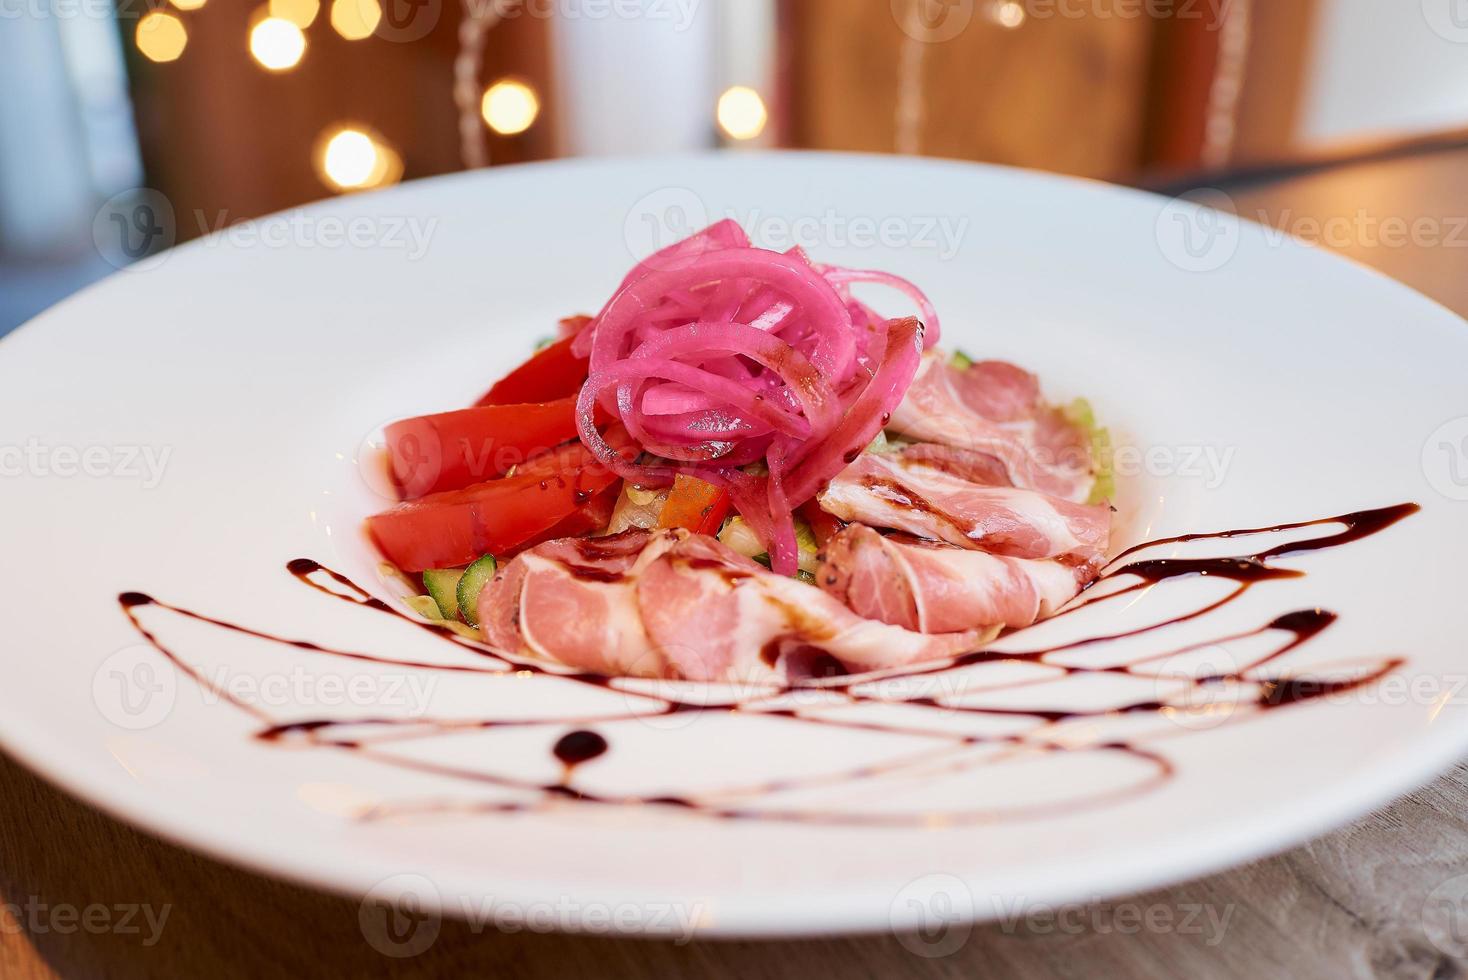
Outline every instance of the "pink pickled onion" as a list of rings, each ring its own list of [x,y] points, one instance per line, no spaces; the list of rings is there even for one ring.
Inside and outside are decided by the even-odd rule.
[[[812,264],[799,248],[783,253],[753,247],[736,222],[723,221],[638,263],[597,316],[577,336],[572,351],[590,357],[590,373],[577,401],[578,428],[584,445],[619,475],[645,486],[667,486],[681,472],[728,489],[733,505],[768,549],[774,570],[793,575],[799,559],[792,515],[875,438],[915,377],[925,338],[936,340],[937,318],[928,299],[909,282],[887,274]],[[849,294],[850,283],[886,284],[910,296],[924,318],[887,321]],[[633,463],[612,450],[594,426],[598,407],[621,420],[646,455]],[[765,472],[750,471],[763,459]]]

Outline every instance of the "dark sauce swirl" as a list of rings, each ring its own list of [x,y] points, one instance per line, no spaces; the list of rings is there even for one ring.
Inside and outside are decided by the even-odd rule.
[[[1078,746],[1054,737],[1055,726],[1074,719],[1166,714],[1186,708],[1187,696],[1232,685],[1253,687],[1254,695],[1232,704],[1240,718],[1341,695],[1373,683],[1405,662],[1400,657],[1384,657],[1343,677],[1258,672],[1331,627],[1338,619],[1329,609],[1305,608],[1284,613],[1257,627],[1106,666],[1080,666],[1051,659],[1057,654],[1156,631],[1181,622],[1202,619],[1259,584],[1305,574],[1273,564],[1274,559],[1342,546],[1381,532],[1421,509],[1409,503],[1327,518],[1258,528],[1182,535],[1146,542],[1123,551],[1061,616],[1181,578],[1202,577],[1233,583],[1225,596],[1166,620],[1126,631],[1023,651],[984,648],[948,661],[850,677],[835,671],[812,671],[808,679],[715,706],[661,693],[628,692],[655,708],[590,717],[435,719],[421,717],[281,720],[215,684],[165,644],[141,618],[142,609],[158,609],[220,629],[315,654],[421,671],[531,676],[538,682],[624,690],[616,678],[584,673],[490,649],[442,625],[417,618],[378,599],[344,575],[305,557],[288,562],[286,570],[303,584],[327,596],[400,619],[439,636],[469,657],[466,663],[444,664],[381,656],[278,635],[163,602],[139,591],[119,594],[118,604],[140,636],[193,682],[262,723],[255,736],[264,744],[288,743],[348,751],[379,762],[517,792],[518,799],[491,803],[405,805],[379,809],[365,816],[446,810],[501,813],[532,811],[569,800],[603,806],[658,805],[707,817],[900,826],[974,822],[1072,812],[1080,805],[1100,805],[1157,788],[1173,775],[1173,762],[1140,740],[1109,740]],[[691,792],[636,796],[595,793],[572,785],[577,768],[606,754],[612,747],[595,725],[711,710],[902,737],[925,736],[941,743],[931,750],[884,763],[839,768],[807,777],[772,779],[713,794]],[[1142,766],[1142,776],[1127,785],[1063,804],[916,814],[884,814],[778,806],[775,794],[912,772],[961,772],[977,765],[970,756],[977,748],[999,749],[1001,757],[1083,751],[1118,755]],[[884,696],[874,683],[929,678],[984,663],[1028,662],[1050,668],[1059,679],[1079,674],[1119,674],[1158,679],[1146,669],[1161,659],[1210,645],[1275,635],[1279,642],[1233,671],[1172,679],[1185,684],[1182,700],[1154,698],[1101,709],[977,706],[954,698]],[[564,772],[561,782],[545,784],[382,753],[378,743],[504,727],[570,728],[551,747]],[[958,734],[939,726],[844,718],[803,708],[779,706],[779,699],[802,691],[826,694],[850,704],[899,704],[909,709],[1034,720],[1035,725],[1019,735]],[[1207,540],[1226,540],[1334,525],[1340,528],[1247,554],[1207,558],[1126,559],[1151,548]],[[1017,682],[983,687],[985,693],[1035,682]],[[1003,636],[1006,645],[1026,630]],[[812,659],[830,656],[812,647]]]

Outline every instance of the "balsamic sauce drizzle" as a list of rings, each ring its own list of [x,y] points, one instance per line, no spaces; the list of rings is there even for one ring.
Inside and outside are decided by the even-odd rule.
[[[385,603],[342,574],[304,557],[285,566],[298,581],[324,595],[397,618],[437,635],[475,658],[473,663],[443,664],[387,657],[285,637],[170,604],[138,591],[118,595],[121,609],[140,636],[193,682],[262,723],[255,737],[268,744],[286,743],[348,751],[385,764],[521,793],[509,801],[386,805],[363,815],[367,819],[427,812],[526,812],[568,800],[604,806],[661,805],[709,817],[888,826],[947,825],[1040,816],[1113,802],[1155,789],[1173,776],[1173,762],[1138,739],[1075,744],[1059,736],[1058,725],[1078,719],[1171,715],[1188,709],[1188,694],[1228,685],[1257,689],[1252,698],[1231,703],[1237,719],[1345,693],[1372,684],[1406,662],[1397,656],[1362,665],[1351,676],[1331,677],[1256,671],[1283,658],[1336,623],[1336,613],[1315,607],[1287,612],[1253,629],[1193,642],[1107,667],[1056,663],[1052,655],[1153,632],[1202,617],[1228,604],[1261,582],[1302,577],[1303,572],[1270,564],[1272,559],[1337,547],[1377,534],[1421,510],[1417,504],[1407,503],[1338,516],[1260,528],[1180,535],[1137,544],[1115,556],[1092,585],[1059,616],[1185,577],[1212,577],[1234,583],[1224,596],[1157,624],[1024,651],[985,648],[950,660],[857,676],[812,677],[725,703],[710,704],[624,686],[624,681],[496,652],[437,623],[422,620]],[[227,631],[321,655],[415,670],[533,677],[546,683],[572,683],[623,692],[654,707],[587,717],[440,719],[425,717],[281,720],[214,683],[161,641],[139,616],[150,607]],[[853,766],[797,778],[772,779],[710,793],[639,796],[592,792],[574,785],[576,770],[606,755],[611,746],[593,725],[701,711],[720,711],[897,736],[921,736],[940,744],[876,764]],[[946,775],[1036,755],[1077,752],[1114,753],[1142,766],[1142,777],[1079,801],[922,814],[857,812],[779,806],[775,794],[937,769]],[[1149,699],[1102,709],[1004,707],[966,703],[973,694],[1052,684],[1074,675],[1107,673],[1157,679],[1145,665],[1207,647],[1280,633],[1282,641],[1234,672],[1167,679],[1186,685],[1182,699]],[[551,749],[562,768],[562,780],[548,784],[385,753],[379,746],[421,738],[507,727],[568,727]],[[782,706],[781,701],[801,692],[826,694],[829,707],[883,703],[949,713],[1033,720],[1034,726],[1016,734],[978,735],[932,726],[837,717],[816,707]],[[873,690],[874,682],[902,682],[996,662],[1028,663],[1049,669],[1043,678],[964,688],[962,698],[892,696]],[[1125,560],[1147,549],[1205,540],[1224,540],[1334,525],[1341,528],[1240,556]],[[1130,579],[1129,583],[1096,596],[1099,584]]]

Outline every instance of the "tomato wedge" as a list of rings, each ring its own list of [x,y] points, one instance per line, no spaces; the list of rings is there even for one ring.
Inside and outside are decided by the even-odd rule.
[[[678,474],[659,517],[659,528],[685,528],[700,534],[716,535],[729,511],[731,498],[726,490],[694,477]]]
[[[465,565],[485,554],[504,554],[570,518],[618,481],[616,474],[596,460],[580,442],[565,445],[521,467],[512,476],[424,496],[367,519],[368,531],[382,553],[405,573]],[[607,442],[621,452],[632,440],[619,425],[606,432]]]
[[[818,547],[822,548],[845,527],[844,523],[834,516],[824,511],[814,499],[800,506],[796,512],[812,528]]]
[[[610,524],[621,489],[621,481],[615,481],[612,485],[596,496],[582,508],[547,530],[528,539],[498,556],[504,560],[547,541],[570,537],[580,537],[602,530]]]
[[[589,358],[578,358],[572,354],[570,349],[576,333],[571,334],[536,352],[530,359],[494,385],[476,404],[480,406],[491,405],[544,402],[576,395],[588,377]],[[582,317],[562,321],[563,330],[569,322],[591,319]]]
[[[574,397],[546,403],[483,406],[404,420],[388,426],[385,432],[392,476],[403,499],[415,499],[431,493],[462,488],[496,477],[577,436]]]

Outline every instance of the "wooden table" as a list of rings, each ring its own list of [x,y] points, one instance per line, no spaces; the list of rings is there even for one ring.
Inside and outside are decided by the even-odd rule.
[[[480,931],[449,921],[429,951],[411,959],[388,959],[364,942],[357,903],[274,882],[168,846],[81,805],[0,756],[0,906],[0,945],[0,977],[313,975],[656,976],[692,973],[727,977],[1048,975],[1138,977],[1319,976],[1449,977],[1468,973],[1468,960],[1454,960],[1431,943],[1421,921],[1424,902],[1436,885],[1468,871],[1468,768],[1461,767],[1394,806],[1291,853],[1169,890],[1075,911],[1058,921],[1039,916],[1011,926],[978,926],[956,953],[923,959],[892,936],[783,942],[700,942],[685,944]],[[1462,314],[1468,314],[1467,150],[1338,168],[1277,182],[1228,187],[1241,213],[1310,234],[1315,222],[1338,218],[1329,233],[1339,250],[1408,283]],[[141,915],[134,931],[87,929],[53,912],[63,904],[81,910],[92,904],[148,903],[156,915],[171,906],[155,941]],[[1409,242],[1385,233],[1385,219],[1404,219]],[[1194,908],[1212,915],[1183,927]],[[40,928],[21,928],[16,920],[34,918]]]

